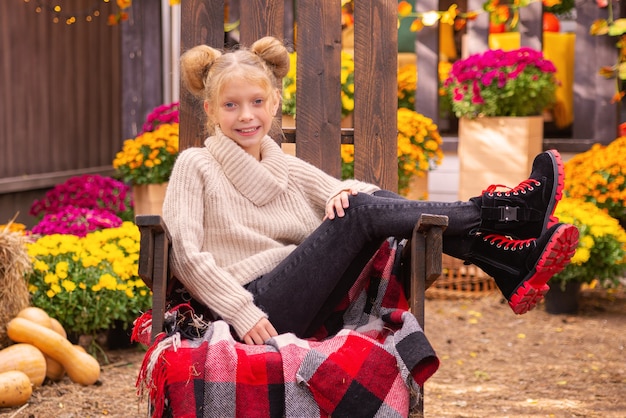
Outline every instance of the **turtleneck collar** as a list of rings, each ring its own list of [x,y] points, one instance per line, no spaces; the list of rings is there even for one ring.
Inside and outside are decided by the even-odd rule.
[[[221,166],[226,176],[240,193],[257,206],[262,206],[268,203],[281,194],[286,191],[288,182],[288,170],[285,155],[276,142],[270,137],[266,135],[261,141],[261,160],[259,161],[240,147],[237,143],[222,133],[220,129],[216,128],[215,135],[208,138],[205,142],[205,146]]]

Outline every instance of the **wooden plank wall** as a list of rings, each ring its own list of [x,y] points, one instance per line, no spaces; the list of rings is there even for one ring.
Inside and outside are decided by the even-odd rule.
[[[153,0],[135,0],[131,12],[131,20],[119,26],[109,26],[106,21],[114,2],[75,0],[59,0],[62,7],[61,19],[56,24],[54,19],[57,14],[50,10],[49,1],[0,1],[0,124],[0,224],[5,223],[19,212],[18,222],[31,226],[37,221],[27,214],[34,199],[40,198],[48,189],[72,176],[90,173],[112,174],[112,162],[124,139],[134,135],[150,109],[160,103],[162,94],[160,56],[154,54],[160,52],[160,3]],[[74,12],[77,22],[67,26],[63,18]],[[92,16],[92,22],[86,22],[86,16]]]
[[[111,89],[112,85],[119,85],[120,63],[119,50],[115,47],[119,39],[119,30],[104,23],[110,7],[102,7],[101,12],[104,16],[91,22],[82,21],[70,26],[62,22],[54,23],[52,13],[45,9],[37,13],[33,4],[3,0],[0,4],[0,35],[2,62],[0,69],[0,153],[2,160],[0,167],[0,223],[6,222],[18,209],[22,220],[34,196],[40,195],[38,188],[49,187],[66,175],[97,167],[101,169],[111,164],[111,158],[118,145],[111,142],[111,137],[120,135],[120,121],[118,109],[120,89]],[[84,5],[78,0],[65,3],[67,10],[82,9]],[[23,192],[23,196],[6,193]]]

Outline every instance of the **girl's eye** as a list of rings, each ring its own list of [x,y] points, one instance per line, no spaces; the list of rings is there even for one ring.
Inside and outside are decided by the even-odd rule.
[[[230,109],[235,107],[235,104],[231,102],[228,102],[224,104],[224,107]]]
[[[252,102],[256,105],[260,105],[263,104],[264,100],[262,99],[256,99]]]

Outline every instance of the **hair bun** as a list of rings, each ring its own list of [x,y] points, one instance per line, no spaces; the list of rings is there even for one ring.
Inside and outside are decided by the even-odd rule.
[[[220,51],[205,45],[199,45],[188,50],[182,54],[180,59],[181,79],[184,84],[191,93],[198,97],[202,97],[204,90],[206,77],[211,67],[220,56],[222,55]]]
[[[271,36],[267,36],[258,40],[251,45],[250,50],[264,60],[268,66],[269,66],[277,80],[280,80],[287,75],[290,66],[289,53],[283,43],[276,38]]]

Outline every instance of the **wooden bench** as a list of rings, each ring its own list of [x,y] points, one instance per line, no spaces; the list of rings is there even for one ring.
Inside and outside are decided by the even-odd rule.
[[[398,177],[397,160],[397,0],[354,1],[354,107],[352,128],[341,128],[340,69],[341,39],[341,0],[327,0],[286,2],[282,0],[229,0],[222,2],[211,0],[188,0],[181,3],[181,47],[183,51],[199,44],[222,48],[226,42],[223,27],[225,13],[229,22],[238,22],[238,38],[243,45],[249,45],[263,36],[272,35],[295,47],[297,54],[297,110],[296,127],[271,133],[277,143],[296,143],[296,155],[336,177],[341,177],[341,143],[354,144],[355,177],[389,190],[397,190]],[[404,255],[403,274],[410,306],[420,325],[424,328],[424,292],[441,275],[442,235],[448,221],[446,216],[423,215],[415,226],[413,235]],[[153,337],[162,330],[168,280],[172,277],[167,263],[172,249],[167,228],[160,216],[145,215],[135,218],[142,235],[138,273],[153,291]],[[205,121],[202,106],[181,85],[180,108],[180,149],[201,145],[206,135],[203,128]],[[424,411],[421,401],[414,413]]]
[[[448,223],[447,216],[423,214],[415,225],[411,240],[405,248],[402,265],[400,279],[404,284],[411,311],[424,329],[425,316],[424,312],[425,290],[442,274],[442,235]],[[136,217],[136,223],[139,228],[141,236],[140,244],[139,275],[153,292],[152,307],[152,323],[151,338],[153,342],[158,334],[163,331],[165,313],[168,308],[168,284],[172,276],[168,261],[172,251],[171,241],[167,227],[160,215],[141,215]],[[423,388],[420,389],[419,403],[411,413],[423,414]]]

